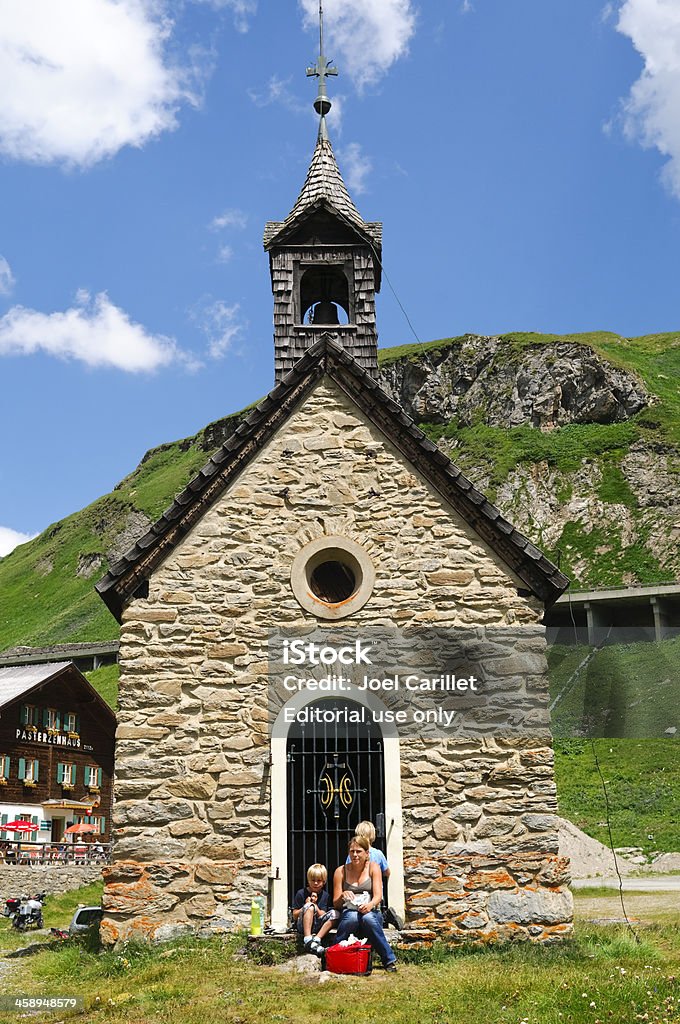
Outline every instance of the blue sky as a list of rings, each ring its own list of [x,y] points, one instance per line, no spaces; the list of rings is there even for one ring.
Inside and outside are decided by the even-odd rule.
[[[272,306],[267,260],[261,245],[263,224],[289,213],[302,183],[315,139],[314,83],[304,76],[317,51],[313,0],[0,0],[0,552],[107,492],[155,445],[187,435],[263,395],[273,385]],[[384,266],[422,341],[469,332],[612,330],[628,336],[678,329],[678,253],[680,249],[680,7],[672,0],[326,0],[328,55],[335,58],[342,75],[331,82],[331,134],[342,171],[365,218],[384,221]],[[386,283],[379,301],[380,342],[384,347],[414,340]]]

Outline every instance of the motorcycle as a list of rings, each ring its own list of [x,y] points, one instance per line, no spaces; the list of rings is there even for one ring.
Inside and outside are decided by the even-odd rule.
[[[5,905],[2,911],[2,915],[11,919],[16,913],[20,905],[27,897],[8,898],[5,902]]]
[[[43,917],[42,915],[43,905],[46,898],[46,893],[42,892],[33,897],[23,901],[16,912],[12,920],[13,927],[21,931],[34,927],[39,929],[43,928]]]

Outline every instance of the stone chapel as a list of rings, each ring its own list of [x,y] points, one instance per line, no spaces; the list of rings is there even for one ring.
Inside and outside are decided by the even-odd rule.
[[[326,74],[335,73],[322,54],[317,65],[319,134],[303,189],[286,220],[267,223],[263,242],[269,255],[274,303],[274,388],[249,414],[155,524],[97,586],[121,626],[113,863],[105,872],[103,939],[107,944],[129,938],[162,939],[187,931],[247,927],[254,896],[264,897],[271,926],[285,929],[292,894],[303,882],[307,864],[321,859],[333,873],[359,820],[372,819],[390,865],[389,903],[405,916],[408,929],[479,943],[518,938],[548,943],[570,934],[572,913],[567,861],[559,856],[553,760],[548,723],[543,613],[569,582],[540,551],[516,530],[379,386],[375,296],[381,287],[382,225],[363,220],[345,186],[327,132]],[[488,653],[481,673],[490,690],[519,693],[524,729],[504,734],[485,710],[472,733],[401,733],[394,725],[373,723],[355,730],[296,724],[273,728],[269,694],[272,631],[294,638],[314,637],[341,627],[348,635],[379,626],[404,638],[472,632]],[[381,699],[350,685],[339,700],[314,690],[290,696],[295,709],[379,706]],[[488,630],[519,630],[520,640],[509,653],[488,637]]]

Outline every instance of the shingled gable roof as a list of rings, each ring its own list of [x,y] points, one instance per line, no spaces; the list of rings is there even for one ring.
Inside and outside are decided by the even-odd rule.
[[[95,588],[118,620],[127,601],[135,595],[166,556],[193,527],[302,402],[324,375],[328,375],[369,419],[516,574],[538,598],[550,607],[567,587],[569,580],[524,536],[518,532],[409,417],[327,333],[300,358],[293,368],[243,421],[144,536],[110,570]]]
[[[304,185],[291,212],[283,222],[267,222],[264,235],[264,247],[268,250],[275,241],[280,241],[302,223],[310,213],[324,205],[331,209],[345,224],[357,232],[373,246],[380,250],[382,237],[382,224],[365,222],[354,205],[340,172],[330,141],[326,138],[320,137],[317,142]]]

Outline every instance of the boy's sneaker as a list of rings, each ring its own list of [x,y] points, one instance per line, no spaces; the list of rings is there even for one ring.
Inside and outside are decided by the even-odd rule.
[[[400,931],[404,928],[404,920],[393,907],[388,907],[385,913],[384,918],[385,924],[388,926],[392,926]]]
[[[324,953],[324,948],[321,942],[317,939],[312,939],[308,946],[308,951],[314,954],[319,957],[322,957]]]

